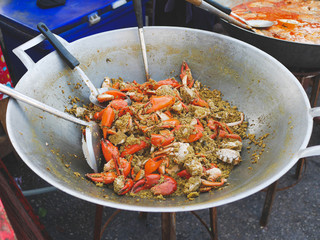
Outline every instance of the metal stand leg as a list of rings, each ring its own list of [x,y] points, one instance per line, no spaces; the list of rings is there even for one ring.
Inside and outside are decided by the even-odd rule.
[[[299,159],[299,162],[298,160],[296,169],[295,176],[298,180],[301,178],[303,167],[304,169],[305,159],[306,158],[301,158],[303,159]]]
[[[311,76],[303,76],[297,77],[298,79],[301,83],[306,92],[310,84],[312,84],[312,88],[311,93],[309,99],[312,108],[317,106],[317,104],[320,88],[320,83],[319,85],[320,80],[320,76],[319,72],[314,72],[316,73],[311,74]],[[297,164],[296,173],[295,175],[297,179],[300,179],[303,168],[305,163],[305,159],[300,159]],[[319,121],[319,119],[315,119],[315,121]]]
[[[214,208],[210,208],[209,211],[210,219],[211,235],[212,240],[218,240],[217,222],[217,209],[215,206]]]
[[[103,206],[97,204],[96,207],[95,218],[94,235],[94,240],[100,240],[101,236],[101,230],[102,220],[103,210]]]
[[[267,191],[264,205],[261,218],[260,219],[260,224],[263,228],[264,227],[267,225],[268,221],[268,219],[271,209],[275,195],[276,191],[276,188],[278,181],[276,181],[267,188]]]
[[[176,213],[161,213],[161,217],[162,233],[162,240],[176,240]]]

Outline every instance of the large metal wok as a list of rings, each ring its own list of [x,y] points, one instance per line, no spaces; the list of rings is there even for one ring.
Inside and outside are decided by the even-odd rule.
[[[260,35],[249,30],[244,29],[232,24],[230,24],[226,21],[222,19],[222,24],[229,35],[233,37],[246,42],[266,52],[278,60],[287,67],[294,70],[299,69],[307,70],[320,69],[320,44],[310,44],[287,41],[283,40]],[[249,0],[217,0],[215,1],[231,8]]]
[[[243,162],[235,168],[228,180],[229,185],[222,190],[211,193],[204,193],[193,201],[187,201],[185,196],[170,198],[164,201],[117,196],[110,189],[97,187],[82,176],[91,171],[84,158],[81,147],[81,132],[79,126],[41,111],[25,104],[10,99],[7,112],[7,126],[10,139],[17,152],[25,163],[38,175],[49,183],[61,190],[76,197],[98,204],[120,209],[151,212],[172,212],[196,210],[222,205],[244,198],[266,187],[284,175],[296,162],[300,157],[320,154],[320,147],[306,148],[312,131],[314,116],[320,116],[319,108],[311,109],[306,94],[294,76],[279,62],[264,52],[250,45],[230,37],[200,30],[171,27],[146,27],[144,31],[148,51],[149,69],[152,79],[159,80],[178,75],[182,61],[186,60],[191,68],[193,76],[205,85],[221,90],[226,100],[239,107],[245,114],[245,118],[249,123],[249,133],[254,133],[258,137],[270,132],[270,135],[264,142],[268,145],[257,164],[251,164],[251,156],[246,149],[248,143],[244,140]],[[82,62],[82,68],[98,87],[105,76],[122,78],[127,81],[135,80],[141,83],[145,78],[137,28],[131,28],[102,33],[81,39],[71,43],[64,42],[69,51]],[[50,53],[35,64],[24,51],[43,40],[44,36],[40,35],[14,50],[27,67],[28,71],[17,84],[16,90],[61,110],[71,106],[69,96],[76,96],[88,104],[89,92],[85,86],[75,90],[75,84],[81,81],[63,62],[56,52]],[[252,153],[256,147],[252,146]],[[82,177],[76,176],[78,172]]]

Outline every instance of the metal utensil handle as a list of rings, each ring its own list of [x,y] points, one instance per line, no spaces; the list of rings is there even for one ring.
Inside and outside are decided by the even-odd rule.
[[[0,92],[1,92],[10,96],[18,100],[22,101],[26,103],[42,110],[45,111],[69,121],[85,126],[89,126],[90,124],[89,123],[65,113],[58,110],[45,104],[40,102],[25,95],[21,93],[2,84],[0,84]]]
[[[136,17],[138,28],[142,28],[143,26],[143,20],[142,7],[141,0],[133,0],[133,4],[134,10]]]
[[[200,8],[218,16],[219,17],[224,19],[229,22],[242,28],[247,29],[252,31],[252,27],[248,26],[249,25],[244,24],[225,13],[213,6],[201,0],[185,0],[188,2]]]
[[[146,47],[143,30],[143,20],[142,9],[141,0],[133,0],[133,4],[134,10],[136,16],[138,28],[140,43],[141,46],[143,59],[146,77],[147,81],[149,78],[149,74],[147,58],[147,54]]]
[[[211,5],[215,7],[225,13],[229,15],[230,15],[232,11],[231,8],[230,8],[226,6],[222,5],[219,3],[213,0],[206,0],[204,1]]]
[[[65,48],[45,24],[40,22],[37,26],[40,32],[46,37],[69,67],[76,70],[76,71],[83,80],[90,90],[94,96],[98,96],[98,91],[96,88],[87,76],[82,70],[79,66],[80,62]]]
[[[233,12],[232,13],[232,9],[226,6],[222,5],[219,3],[213,0],[206,0],[204,1],[216,8],[227,14],[237,18],[238,19],[245,23],[245,24],[249,25],[247,21],[243,18],[239,16]]]
[[[63,58],[67,65],[72,69],[73,69],[77,66],[80,65],[80,62],[67,50],[53,34],[49,29],[44,23],[40,22],[41,23],[38,23],[37,27],[39,30],[48,40],[54,47],[62,58]]]

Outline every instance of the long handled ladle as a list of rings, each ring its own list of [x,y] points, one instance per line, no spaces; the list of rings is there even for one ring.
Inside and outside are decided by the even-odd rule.
[[[213,0],[205,0],[205,1],[223,12],[227,14],[235,17],[241,20],[241,21],[254,28],[266,28],[270,27],[274,25],[274,23],[273,21],[263,20],[246,20],[233,12],[232,13],[232,9],[217,2]]]
[[[68,66],[73,70],[75,70],[88,87],[90,90],[90,94],[89,98],[92,103],[103,108],[105,108],[106,107],[108,103],[102,103],[97,100],[98,95],[99,95],[108,91],[120,91],[118,90],[110,87],[106,88],[96,88],[90,80],[89,78],[83,71],[80,67],[80,63],[62,44],[54,35],[50,30],[45,24],[40,22],[37,26],[39,30],[48,40],[53,46]],[[127,101],[128,105],[131,105],[131,101],[129,97],[127,97],[125,101]]]
[[[249,30],[254,31],[251,26],[244,24],[220,10],[206,2],[202,0],[185,0],[188,2],[198,7],[215,15],[228,21],[228,22],[238,26],[245,29]]]
[[[88,164],[94,171],[94,172],[98,172],[98,169],[100,165],[100,160],[101,150],[100,146],[101,137],[100,128],[98,124],[94,121],[88,122],[82,120],[60,111],[56,109],[38,101],[23,94],[0,83],[0,92],[1,92],[35,107],[57,116],[69,121],[86,127],[85,131],[85,135],[82,133],[82,147],[86,160]]]
[[[150,76],[149,74],[147,58],[147,54],[144,36],[143,29],[143,20],[142,9],[141,0],[133,0],[133,4],[134,10],[136,16],[138,28],[140,43],[143,59],[146,77],[146,80],[149,80]]]

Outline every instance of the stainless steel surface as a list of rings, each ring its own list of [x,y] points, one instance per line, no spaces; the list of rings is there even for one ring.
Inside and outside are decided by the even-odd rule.
[[[313,69],[320,69],[320,44],[310,44],[287,41],[279,39],[264,36],[251,31],[246,30],[222,20],[223,25],[228,34],[233,37],[248,43],[266,52],[275,58],[283,64],[288,68],[296,70],[297,69],[304,69],[308,70]],[[217,0],[215,1],[231,8],[244,2],[243,0]]]
[[[1,84],[0,87],[0,92],[1,92],[10,96],[16,99],[24,102],[30,105],[35,107],[52,114],[62,118],[71,122],[85,126],[89,126],[91,123],[86,122],[78,118],[72,116],[56,109],[40,102],[25,95],[15,90],[10,88],[5,85]]]
[[[30,105],[47,112],[56,116],[60,117],[73,123],[79,124],[86,127],[85,129],[86,133],[84,136],[82,133],[82,146],[88,165],[96,172],[98,171],[98,167],[100,160],[100,141],[101,137],[100,128],[97,123],[93,122],[86,122],[78,118],[72,116],[56,109],[43,103],[29,97],[21,93],[2,84],[0,84],[0,92],[4,93],[16,99],[24,102]]]
[[[246,20],[243,18],[239,16],[232,12],[231,13],[230,15],[232,15],[239,19],[248,25],[254,28],[266,28],[270,27],[274,25],[274,22],[265,20]]]
[[[150,212],[173,212],[194,210],[223,205],[246,197],[266,187],[284,175],[296,162],[302,156],[320,155],[320,146],[307,148],[313,125],[313,117],[320,115],[319,108],[311,109],[306,93],[297,80],[284,66],[264,52],[248,44],[226,36],[200,30],[171,27],[145,27],[144,32],[148,42],[149,67],[152,79],[162,80],[174,75],[178,78],[182,61],[186,60],[192,71],[193,77],[212,89],[220,89],[225,99],[245,113],[245,120],[249,122],[249,132],[258,137],[268,133],[265,150],[256,164],[251,163],[251,155],[257,146],[252,146],[250,154],[246,149],[249,143],[245,140],[242,155],[243,161],[231,174],[228,180],[229,185],[220,191],[202,194],[193,201],[186,201],[185,196],[169,198],[165,201],[133,198],[115,195],[110,189],[97,187],[91,182],[74,174],[78,173],[82,176],[91,171],[85,162],[81,147],[81,131],[78,125],[54,118],[22,103],[10,100],[7,113],[7,123],[8,133],[14,147],[25,163],[38,175],[52,185],[69,194],[87,201],[119,209]],[[144,82],[145,75],[142,61],[137,61],[140,55],[140,46],[136,40],[138,33],[135,28],[130,28],[102,33],[81,39],[69,44],[69,49],[86,67],[85,71],[91,79],[95,79],[95,85],[106,76],[113,78],[121,77],[126,81]],[[61,110],[71,106],[69,96],[76,96],[88,104],[88,88],[75,88],[77,76],[62,63],[57,53],[53,52],[36,63],[22,78],[17,85],[16,89]],[[64,164],[70,164],[69,169]],[[45,68],[46,74],[42,74]]]
[[[140,43],[143,59],[144,66],[146,78],[147,80],[151,77],[148,76],[150,76],[148,67],[147,54],[146,46],[144,37],[143,28],[138,28]]]
[[[246,20],[245,22],[252,27],[257,28],[266,28],[270,27],[274,25],[274,22],[265,20]]]

